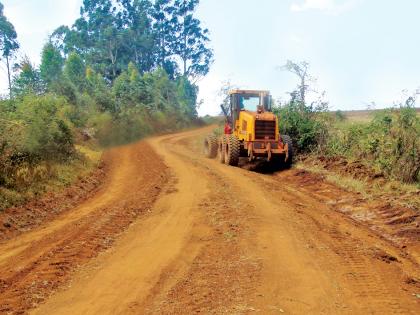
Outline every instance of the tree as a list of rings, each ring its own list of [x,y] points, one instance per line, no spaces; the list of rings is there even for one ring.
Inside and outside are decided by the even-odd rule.
[[[131,56],[129,59],[136,65],[141,74],[152,70],[156,63],[156,49],[155,40],[152,28],[152,12],[153,8],[151,2],[148,0],[120,0],[123,8],[122,15],[122,19],[125,23],[125,25],[128,29],[128,39],[125,45],[125,52]]]
[[[29,94],[34,94],[39,95],[43,93],[45,89],[38,69],[37,70],[26,55],[21,61],[17,68],[21,71],[14,77],[12,84],[12,90],[13,94],[19,96],[23,96]]]
[[[152,11],[153,25],[153,30],[155,41],[156,47],[156,51],[157,65],[163,68],[165,64],[168,60],[173,54],[170,43],[174,41],[173,39],[174,27],[172,17],[172,15],[175,9],[173,5],[172,0],[155,0]]]
[[[309,74],[309,63],[305,62],[294,62],[290,60],[283,66],[279,69],[289,71],[299,77],[299,83],[296,89],[290,93],[291,99],[285,104],[273,109],[281,118],[280,130],[281,134],[288,134],[293,140],[297,150],[302,152],[309,151],[316,146],[320,146],[325,140],[328,129],[322,114],[328,111],[328,102],[325,101],[325,92],[319,93],[310,87],[309,83],[314,83],[315,79]],[[313,102],[307,105],[307,92],[315,92],[316,97]]]
[[[179,77],[177,80],[177,90],[180,101],[181,108],[186,116],[186,117],[191,118],[197,118],[197,108],[196,108],[198,93],[198,87],[190,82],[186,77]]]
[[[195,79],[207,74],[213,57],[213,51],[207,47],[209,40],[209,33],[208,29],[202,29],[200,20],[194,17],[194,12],[200,0],[175,0],[174,22],[175,24],[175,37],[173,42],[175,54],[181,59],[183,75]]]
[[[313,83],[313,78],[308,74],[309,67],[309,63],[305,61],[299,62],[295,62],[288,60],[286,64],[279,69],[288,71],[298,76],[300,81],[297,87],[296,94],[292,92],[292,96],[300,102],[302,106],[306,106],[306,95],[308,91],[309,87],[308,83],[312,81]]]
[[[12,87],[10,65],[10,61],[14,54],[19,48],[19,44],[17,40],[17,34],[14,27],[12,23],[10,23],[4,15],[3,11],[4,7],[2,3],[0,3],[0,47],[2,51],[2,55],[5,59],[7,68],[10,99],[12,96]]]
[[[44,46],[41,56],[40,75],[42,79],[48,86],[50,89],[52,84],[56,83],[61,77],[63,70],[64,60],[59,50],[49,41]]]
[[[86,76],[86,67],[82,59],[76,52],[72,52],[67,59],[64,66],[64,75],[81,91],[85,88]]]
[[[91,67],[87,67],[86,72],[86,84],[87,92],[92,96],[95,101],[95,103],[99,106],[100,110],[105,111],[115,112],[116,108],[116,102],[113,97],[111,91],[109,87],[106,83],[102,75],[94,71]]]
[[[115,79],[118,75],[128,63],[130,54],[123,51],[131,44],[129,28],[126,27],[122,12],[120,6],[122,0],[115,1],[111,0],[84,0],[80,10],[81,16],[77,19],[72,27],[61,26],[53,32],[51,39],[61,49],[64,54],[69,54],[72,52],[76,52],[89,64],[98,72],[111,81]]]

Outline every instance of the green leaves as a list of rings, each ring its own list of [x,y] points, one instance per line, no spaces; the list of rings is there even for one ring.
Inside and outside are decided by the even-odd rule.
[[[202,29],[200,21],[194,17],[194,12],[199,2],[198,0],[176,0],[174,6],[174,12],[173,17],[175,34],[174,37],[175,38],[173,48],[174,53],[182,59],[183,75],[191,78],[195,78],[207,75],[213,56],[213,52],[207,46],[209,39],[208,35],[209,31],[206,29]]]
[[[78,91],[83,91],[86,86],[86,69],[85,64],[83,60],[76,52],[72,52],[68,57],[65,63],[64,70],[64,75],[80,90]]]
[[[66,54],[75,51],[96,71],[100,73],[108,80],[113,81],[132,62],[141,74],[154,70],[159,67],[164,68],[170,78],[176,78],[179,74],[179,68],[182,67],[181,74],[192,79],[196,79],[207,74],[212,61],[213,55],[212,51],[207,47],[209,42],[209,30],[201,28],[200,21],[193,15],[199,0],[159,0],[153,2],[149,0],[102,0],[96,1],[84,0],[81,10],[81,16],[70,29],[63,26],[59,27],[52,35],[51,40]]]
[[[3,4],[0,3],[0,48],[2,52],[2,57],[6,60],[7,73],[9,88],[10,97],[12,97],[11,74],[11,62],[13,58],[15,53],[19,48],[19,44],[17,40],[17,34],[14,27],[12,23],[9,22],[3,13],[3,8],[4,10]]]
[[[56,82],[60,79],[63,71],[64,59],[61,55],[60,51],[50,42],[47,42],[44,47],[42,51],[41,60],[40,71],[40,75],[43,81],[50,87]]]
[[[4,10],[3,4],[0,3],[0,49],[1,47],[3,57],[10,57],[13,52],[19,49],[19,44],[17,40],[17,34],[14,27],[12,23],[9,22],[3,13],[3,8]]]
[[[24,57],[18,66],[20,73],[14,77],[12,90],[14,95],[18,97],[22,97],[29,94],[34,94],[38,95],[43,93],[45,90],[44,82],[41,79],[40,71],[33,65],[27,57]]]

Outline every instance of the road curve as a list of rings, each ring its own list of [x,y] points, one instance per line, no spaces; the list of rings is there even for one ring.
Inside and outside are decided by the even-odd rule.
[[[417,262],[364,226],[335,211],[323,200],[317,196],[317,186],[311,191],[303,190],[292,170],[277,174],[264,174],[226,166],[202,156],[201,145],[204,135],[211,131],[210,127],[153,138],[141,143],[116,149],[114,162],[120,160],[102,191],[79,207],[42,228],[23,235],[19,239],[0,245],[0,271],[9,273],[7,279],[22,270],[11,264],[21,263],[23,269],[30,268],[24,258],[33,261],[32,270],[16,279],[15,289],[35,272],[45,285],[45,298],[34,302],[33,294],[13,296],[12,285],[0,290],[0,312],[14,313],[18,304],[23,312],[30,310],[35,314],[188,314],[192,313],[219,314],[418,314],[420,310],[418,299],[413,294],[418,289],[413,281],[420,275]],[[44,263],[52,265],[47,255],[65,243],[61,235],[68,239],[77,238],[80,228],[101,220],[102,215],[108,222],[91,231],[92,235],[105,227],[110,231],[101,236],[114,235],[112,243],[104,248],[99,256],[92,255],[67,272],[62,282],[55,284],[49,277],[46,281],[43,276],[48,270],[39,268],[39,255],[45,255]],[[117,235],[112,224],[115,217],[107,217],[111,211],[121,220],[135,209],[139,212],[124,224],[117,225],[124,232]],[[2,297],[7,297],[9,303],[2,305]],[[31,303],[17,303],[31,297]],[[48,292],[50,281],[55,287]],[[84,246],[80,239],[79,249]]]

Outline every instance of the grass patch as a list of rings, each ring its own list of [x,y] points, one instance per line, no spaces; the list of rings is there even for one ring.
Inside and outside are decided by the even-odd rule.
[[[420,184],[409,184],[395,180],[377,181],[368,179],[370,178],[358,179],[349,175],[345,175],[332,171],[324,169],[321,165],[317,165],[305,162],[298,162],[295,167],[299,169],[323,176],[327,182],[331,183],[347,191],[358,193],[364,198],[380,198],[385,195],[394,197],[399,199],[400,204],[412,209],[420,209],[420,198],[416,197],[420,189]]]
[[[0,187],[0,211],[10,207],[19,205],[31,199],[36,198],[48,192],[57,192],[69,186],[78,180],[88,176],[99,164],[102,156],[102,151],[78,145],[76,148],[79,153],[76,157],[64,163],[43,163],[31,169],[25,166],[19,169],[17,173],[20,179],[18,186],[12,188]]]
[[[367,181],[360,180],[349,176],[345,176],[326,170],[318,165],[309,165],[301,162],[296,164],[296,168],[299,169],[312,172],[312,173],[322,175],[327,181],[336,185],[337,186],[346,190],[362,194],[365,198],[367,196],[366,191],[367,185]]]

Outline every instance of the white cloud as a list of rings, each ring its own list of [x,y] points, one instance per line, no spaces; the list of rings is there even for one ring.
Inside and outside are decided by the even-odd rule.
[[[327,14],[334,15],[338,15],[346,11],[353,9],[357,3],[362,0],[350,0],[342,1],[341,3],[337,3],[337,0],[303,0],[303,3],[297,4],[299,3],[293,3],[289,9],[293,12],[299,12],[311,10],[317,10]]]
[[[297,45],[301,45],[304,42],[302,38],[299,36],[295,34],[290,34],[289,37],[290,41]]]

